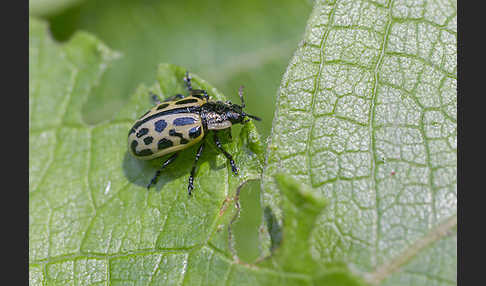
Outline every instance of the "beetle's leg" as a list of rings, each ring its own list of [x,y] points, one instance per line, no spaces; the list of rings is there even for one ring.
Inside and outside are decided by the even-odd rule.
[[[202,90],[203,95],[205,98],[207,103],[209,101],[209,97],[206,90]]]
[[[151,97],[154,103],[157,105],[161,103],[160,100],[159,96],[155,94],[150,91],[149,94]]]
[[[218,137],[216,131],[213,132],[214,140],[214,141],[219,150],[223,153],[230,162],[231,168],[235,175],[238,175],[238,170],[236,166],[232,156],[226,151],[223,148],[221,142],[220,142]]]
[[[192,86],[191,82],[191,78],[188,71],[186,71],[186,76],[185,74],[184,81],[186,82],[186,86],[188,90],[189,94],[189,95],[193,96],[194,95],[200,95],[202,94],[206,100],[207,102],[209,99],[209,97],[206,90],[198,89],[193,89]]]
[[[192,89],[191,80],[191,76],[190,78],[189,73],[187,70],[184,78],[185,83],[186,81],[186,86],[189,92],[191,93]]]
[[[194,188],[193,184],[197,163],[201,155],[204,148],[204,141],[200,146],[196,154],[195,160],[192,167],[189,179],[188,188],[188,193],[190,197],[192,195],[192,191]]]
[[[164,100],[163,102],[166,102],[178,100],[183,98],[185,97],[181,94],[177,94],[175,95],[170,97]]]
[[[160,168],[161,169],[158,169],[148,185],[147,184],[147,189],[148,189],[153,185],[156,183],[157,179],[159,176],[162,170],[171,163],[175,160],[178,154],[178,153],[179,152],[175,153],[169,158],[164,162]]]
[[[176,95],[169,97],[162,101],[165,102],[166,102],[178,100],[183,98],[185,97],[181,94],[176,94]],[[161,103],[160,98],[159,96],[151,92],[149,92],[149,94],[156,105],[159,105]]]

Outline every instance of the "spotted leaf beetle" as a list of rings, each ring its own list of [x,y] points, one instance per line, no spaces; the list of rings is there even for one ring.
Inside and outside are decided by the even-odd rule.
[[[156,95],[151,93],[156,105],[137,120],[131,128],[128,135],[128,147],[132,155],[138,159],[149,160],[173,153],[159,168],[147,186],[148,189],[155,184],[162,170],[175,160],[179,152],[197,143],[202,141],[197,151],[188,181],[188,194],[191,195],[194,188],[193,184],[197,163],[204,149],[204,140],[208,134],[212,133],[213,139],[217,147],[229,161],[234,174],[238,175],[238,170],[232,156],[224,149],[217,134],[219,130],[231,128],[232,124],[245,123],[252,119],[260,121],[259,117],[248,114],[243,111],[245,107],[242,86],[239,90],[241,105],[234,104],[229,101],[211,101],[206,90],[192,88],[191,79],[187,71],[184,80],[189,94],[186,98],[181,93],[160,102]]]

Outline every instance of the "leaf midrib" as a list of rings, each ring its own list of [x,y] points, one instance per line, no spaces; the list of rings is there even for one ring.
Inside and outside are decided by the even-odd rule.
[[[380,222],[381,218],[379,210],[380,200],[378,196],[377,183],[377,174],[376,170],[377,158],[375,132],[375,128],[373,128],[373,124],[375,121],[375,110],[377,98],[377,90],[379,78],[379,71],[384,58],[388,37],[390,33],[390,29],[392,22],[392,12],[391,10],[394,0],[390,0],[388,4],[388,18],[378,59],[374,69],[372,93],[369,119],[368,126],[368,130],[370,138],[368,147],[370,154],[370,171],[371,187],[373,191],[375,203],[373,221],[373,234],[372,236],[374,240],[373,246],[374,248],[371,255],[371,263],[375,268],[377,265],[378,246],[380,238]]]

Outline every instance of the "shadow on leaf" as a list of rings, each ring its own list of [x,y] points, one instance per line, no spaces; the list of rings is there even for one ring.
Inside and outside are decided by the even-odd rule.
[[[163,156],[163,157],[150,160],[141,160],[134,157],[126,150],[123,161],[123,169],[125,177],[133,184],[146,188],[155,173],[160,167],[173,153]],[[195,157],[199,143],[185,150],[182,150],[174,162],[163,169],[155,185],[149,189],[152,190],[161,191],[167,183],[180,177],[187,177],[188,180]],[[209,162],[210,168],[212,170],[219,170],[226,167],[226,162],[217,166],[216,158],[217,152],[212,144],[207,144],[210,142],[206,142],[205,150],[198,162],[195,177],[195,183],[198,179],[198,170],[200,166],[206,162]],[[183,188],[187,191],[187,183]]]

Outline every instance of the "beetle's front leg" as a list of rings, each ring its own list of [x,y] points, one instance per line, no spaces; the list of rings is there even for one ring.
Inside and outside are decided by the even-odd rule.
[[[216,131],[213,131],[213,138],[215,143],[218,148],[226,157],[230,162],[231,167],[234,174],[237,175],[238,175],[238,169],[236,166],[232,156],[223,148],[221,143],[217,135]]]

